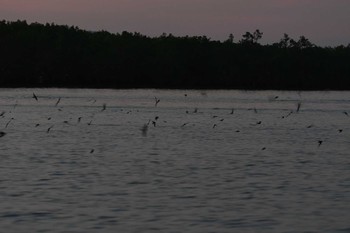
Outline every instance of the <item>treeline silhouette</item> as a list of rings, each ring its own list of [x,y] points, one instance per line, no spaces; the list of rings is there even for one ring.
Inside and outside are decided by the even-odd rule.
[[[194,36],[176,37],[170,34],[165,34],[152,38],[136,33],[123,32],[119,34],[113,34],[105,31],[91,32],[74,27],[46,24],[33,23],[29,24],[25,21],[10,22],[6,21],[0,21],[0,87],[70,87],[93,88],[189,88],[200,89],[204,88],[235,89],[327,90],[350,90],[350,46],[324,47],[316,46],[303,36],[295,40],[291,38],[286,34],[279,42],[266,45],[258,43],[264,34],[258,30],[246,33],[237,42],[232,34],[224,41],[214,41],[204,36]]]

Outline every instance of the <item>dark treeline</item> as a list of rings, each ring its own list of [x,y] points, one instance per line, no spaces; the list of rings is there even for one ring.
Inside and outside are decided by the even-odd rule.
[[[38,23],[28,24],[24,21],[11,22],[5,21],[0,21],[0,87],[52,87],[117,88],[203,88],[248,89],[319,90],[350,90],[350,46],[324,47],[316,46],[306,38],[302,36],[296,40],[290,38],[287,34],[277,43],[262,46],[259,41],[264,34],[258,30],[244,34],[240,40],[236,40],[232,34],[223,42],[212,40],[204,36],[190,37],[176,37],[170,34],[166,34],[152,38],[136,33],[123,32],[119,34],[112,34],[106,31],[92,32],[81,30],[76,27],[61,26],[52,24],[43,25]]]

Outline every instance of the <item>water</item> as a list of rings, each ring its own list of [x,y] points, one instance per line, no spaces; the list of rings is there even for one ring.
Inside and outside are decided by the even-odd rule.
[[[0,120],[1,130],[7,134],[0,139],[0,227],[8,232],[255,232],[350,232],[349,216],[350,210],[350,118],[343,111],[350,112],[350,92],[296,92],[192,91],[123,90],[10,89],[0,89],[0,111],[6,111]],[[156,121],[156,128],[150,122],[146,135],[142,135],[141,128],[150,121]],[[32,98],[33,92],[39,97],[38,101]],[[155,108],[155,97],[161,100]],[[296,113],[297,105],[301,101],[300,111]],[[60,104],[54,106],[60,96]]]

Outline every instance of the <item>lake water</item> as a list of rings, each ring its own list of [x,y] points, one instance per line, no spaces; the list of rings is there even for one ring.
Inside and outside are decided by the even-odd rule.
[[[0,228],[5,232],[194,232],[198,233],[221,232],[350,232],[350,115],[350,92],[203,91],[133,90],[0,89],[1,131],[7,134],[0,138]],[[155,97],[161,101],[155,107]],[[32,96],[34,92],[38,98],[37,102]],[[298,102],[301,107],[297,113]]]

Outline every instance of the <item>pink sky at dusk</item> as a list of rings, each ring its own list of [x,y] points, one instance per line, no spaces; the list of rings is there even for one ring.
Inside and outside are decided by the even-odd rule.
[[[350,43],[350,0],[344,0],[0,0],[0,19],[12,21],[19,19],[31,22],[50,23],[74,25],[87,30],[106,30],[114,33],[123,31],[140,32],[145,35],[156,36],[164,32],[179,36],[188,35],[206,35],[212,39],[225,40],[231,32],[238,41],[244,32],[259,29],[264,33],[263,42],[267,43],[276,42],[286,33],[295,38],[303,34],[313,42],[320,45],[334,45]]]

